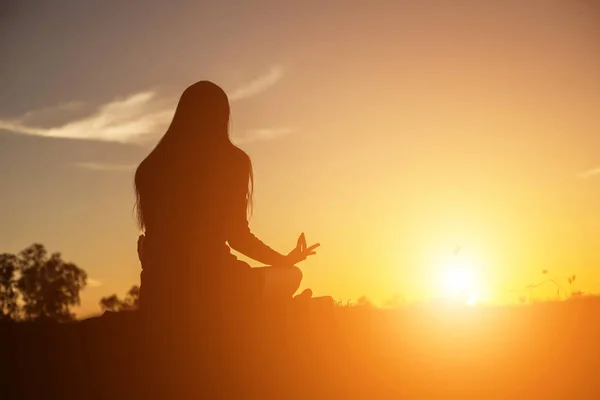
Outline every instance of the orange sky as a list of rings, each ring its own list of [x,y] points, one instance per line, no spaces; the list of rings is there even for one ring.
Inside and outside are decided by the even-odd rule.
[[[250,225],[258,236],[280,252],[291,250],[300,231],[321,244],[318,255],[303,263],[305,286],[338,299],[356,299],[364,294],[379,303],[398,293],[413,301],[445,295],[439,281],[457,244],[477,277],[473,289],[481,301],[513,301],[517,296],[509,290],[542,280],[541,269],[547,269],[559,279],[575,273],[582,291],[600,291],[598,236],[600,229],[600,142],[598,113],[600,106],[600,34],[598,9],[592,3],[557,2],[500,3],[465,2],[431,7],[388,2],[370,5],[269,7],[267,13],[231,2],[204,10],[191,5],[178,9],[153,5],[143,16],[127,5],[78,6],[68,10],[48,8],[54,19],[35,12],[7,14],[8,29],[15,34],[1,36],[0,51],[15,55],[2,67],[7,89],[0,94],[0,166],[3,171],[0,182],[8,194],[0,198],[1,250],[15,252],[37,240],[87,270],[94,283],[83,292],[83,313],[94,311],[101,296],[125,291],[140,280],[135,248],[137,233],[133,217],[132,169],[157,141],[182,89],[195,80],[210,79],[223,85],[233,99],[233,138],[254,160],[256,183],[254,216]]]

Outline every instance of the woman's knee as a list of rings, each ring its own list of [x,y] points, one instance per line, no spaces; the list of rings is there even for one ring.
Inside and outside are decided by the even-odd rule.
[[[282,296],[286,297],[292,295],[300,286],[303,276],[302,272],[297,266],[287,266],[285,267],[269,267],[256,269],[261,273],[263,280],[263,289],[265,294],[269,296]]]

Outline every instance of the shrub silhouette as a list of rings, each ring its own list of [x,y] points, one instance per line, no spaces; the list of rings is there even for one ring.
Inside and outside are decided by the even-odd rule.
[[[131,311],[137,309],[139,305],[139,286],[135,285],[128,290],[126,297],[122,301],[116,294],[106,297],[104,297],[99,301],[100,307],[103,311],[117,312],[124,311]]]

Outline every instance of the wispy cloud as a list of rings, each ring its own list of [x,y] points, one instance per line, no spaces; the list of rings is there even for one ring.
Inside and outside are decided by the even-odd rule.
[[[600,175],[600,167],[596,168],[594,168],[580,173],[578,176],[581,179],[587,179],[597,175]]]
[[[94,288],[102,286],[104,284],[100,281],[92,278],[88,278],[87,281],[87,286],[91,288]]]
[[[294,130],[290,128],[275,128],[271,129],[266,128],[262,129],[255,129],[247,131],[244,135],[240,136],[234,136],[232,139],[233,142],[237,144],[244,144],[248,143],[261,141],[270,140],[283,136],[288,135],[294,132]]]
[[[157,99],[155,93],[150,91],[135,94],[123,99],[120,99],[104,104],[91,114],[56,127],[47,128],[39,127],[26,123],[24,118],[13,120],[0,120],[0,129],[24,134],[67,139],[82,139],[128,143],[138,141],[147,135],[155,132],[160,128],[167,124],[173,113],[172,108],[166,107],[165,100]]]
[[[123,171],[131,171],[136,168],[136,164],[128,164],[108,163],[86,162],[79,163],[75,163],[78,167],[90,170],[99,171],[116,171],[114,172]]]
[[[161,97],[154,91],[144,91],[106,103],[92,110],[86,108],[82,102],[76,102],[30,111],[15,119],[0,119],[0,130],[4,130],[22,134],[55,138],[92,140],[125,143],[143,143],[145,139],[151,138],[165,130],[172,116],[177,99],[172,97]],[[251,97],[261,93],[277,83],[283,77],[283,68],[279,65],[273,65],[265,74],[234,90],[230,96],[230,100],[234,101]],[[268,130],[255,133],[263,139],[269,135]]]
[[[234,101],[254,96],[264,91],[278,82],[283,76],[283,67],[279,65],[273,65],[266,74],[255,79],[232,92],[229,96],[230,100]]]
[[[92,110],[89,109],[84,102],[76,101],[72,101],[72,102],[31,110],[22,115],[19,119],[23,124],[37,126],[61,126],[73,120],[81,118],[90,114]]]

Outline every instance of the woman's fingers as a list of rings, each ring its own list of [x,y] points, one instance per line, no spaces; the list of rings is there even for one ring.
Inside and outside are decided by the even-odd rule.
[[[320,246],[320,244],[316,243],[318,244],[313,245],[306,249],[304,253],[305,257],[305,258],[311,255],[315,255],[316,253],[317,252],[313,250]]]
[[[296,247],[300,252],[304,252],[306,248],[306,240],[304,234],[302,233],[298,238]]]
[[[298,238],[296,248],[288,255],[293,257],[292,264],[305,260],[308,256],[317,254],[314,250],[320,246],[320,242],[307,247],[306,238],[303,232]]]
[[[305,251],[308,252],[312,252],[312,251],[320,246],[320,243],[317,243],[307,248],[306,249]]]

